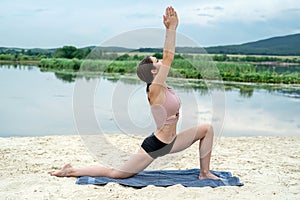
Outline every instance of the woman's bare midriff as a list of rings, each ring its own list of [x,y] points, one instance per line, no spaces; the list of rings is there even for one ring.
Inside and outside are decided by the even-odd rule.
[[[175,137],[176,135],[176,130],[177,122],[176,122],[172,124],[166,124],[161,128],[156,130],[154,134],[159,140],[167,144],[171,143]]]

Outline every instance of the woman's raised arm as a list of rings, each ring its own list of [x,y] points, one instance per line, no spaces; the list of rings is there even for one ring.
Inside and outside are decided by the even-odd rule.
[[[163,17],[163,22],[166,28],[166,33],[164,45],[163,54],[163,58],[162,63],[163,65],[156,76],[153,81],[153,83],[163,84],[165,82],[169,72],[170,67],[174,58],[175,50],[176,33],[176,29],[178,25],[178,17],[176,11],[171,7],[167,7],[166,10],[165,14]]]
[[[176,33],[176,29],[178,25],[178,19],[176,11],[172,7],[168,7],[167,9],[166,7],[166,12],[164,16],[163,17],[163,22],[166,28],[166,36],[164,45],[163,58],[163,64],[167,66],[171,66],[172,61],[173,61],[175,50]]]

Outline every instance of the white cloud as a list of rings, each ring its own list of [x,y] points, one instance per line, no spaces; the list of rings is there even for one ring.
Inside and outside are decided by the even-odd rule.
[[[166,6],[171,5],[178,11],[180,22],[179,27],[179,31],[183,33],[189,33],[189,36],[194,38],[199,42],[205,41],[206,45],[219,43],[234,43],[242,41],[247,41],[259,38],[266,38],[271,35],[282,33],[287,34],[298,31],[300,27],[294,20],[300,17],[300,4],[298,5],[297,0],[289,0],[285,1],[277,0],[269,0],[257,2],[248,0],[239,1],[237,0],[208,0],[196,1],[192,0],[180,1],[171,0],[167,2],[162,2],[158,0],[148,1],[135,1],[131,0],[117,1],[92,0],[78,1],[62,1],[58,0],[46,1],[39,1],[31,0],[25,1],[17,0],[13,1],[7,0],[0,0],[0,31],[1,35],[0,46],[39,47],[56,47],[65,44],[72,44],[76,46],[83,46],[86,44],[92,44],[96,45],[120,33],[137,29],[150,27],[163,28],[162,17]],[[257,31],[262,29],[262,26],[269,28],[265,32]],[[21,39],[19,33],[23,34]],[[271,25],[269,20],[273,20]]]
[[[300,7],[299,1],[291,0],[284,1],[278,0],[255,1],[249,0],[229,0],[225,1],[212,1],[202,2],[198,4],[189,5],[185,6],[181,9],[182,23],[188,23],[204,25],[210,25],[226,21],[238,21],[246,23],[250,23],[260,21],[265,21],[282,16],[284,12],[289,11],[300,15],[299,11]]]

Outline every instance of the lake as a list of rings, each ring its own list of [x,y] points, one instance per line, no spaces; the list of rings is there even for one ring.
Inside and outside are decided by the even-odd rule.
[[[68,135],[73,134],[117,133],[128,134],[142,134],[149,135],[155,128],[151,115],[145,92],[145,85],[136,79],[134,75],[122,76],[119,80],[112,76],[105,75],[96,77],[81,76],[77,78],[75,75],[51,72],[43,72],[37,66],[9,65],[0,65],[0,101],[0,133],[0,137],[18,136]],[[181,117],[178,126],[179,131],[196,124],[208,122],[216,125],[216,134],[224,136],[300,136],[300,85],[275,85],[224,83],[215,87],[211,85],[209,89],[196,81],[178,80],[173,79],[169,84],[182,99]],[[223,90],[218,86],[223,85]]]

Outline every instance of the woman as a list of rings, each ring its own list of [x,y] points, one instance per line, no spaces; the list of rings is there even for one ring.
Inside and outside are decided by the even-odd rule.
[[[155,132],[144,140],[139,151],[135,154],[119,168],[109,168],[96,166],[80,168],[74,168],[69,164],[65,165],[62,169],[51,174],[51,175],[61,177],[96,176],[103,176],[118,179],[124,179],[132,176],[143,170],[154,161],[157,157],[181,151],[185,149],[195,142],[199,140],[200,166],[200,170],[199,179],[209,178],[214,179],[219,178],[209,172],[210,162],[213,139],[213,128],[208,124],[204,124],[193,127],[176,135],[176,127],[179,116],[180,100],[172,90],[166,85],[166,81],[170,68],[172,62],[174,58],[175,48],[176,29],[178,24],[178,19],[176,11],[172,7],[168,7],[163,17],[163,21],[166,28],[166,35],[162,60],[158,60],[154,57],[147,57],[142,60],[137,69],[137,74],[140,79],[147,83],[147,94],[153,117],[156,123],[157,128]]]

